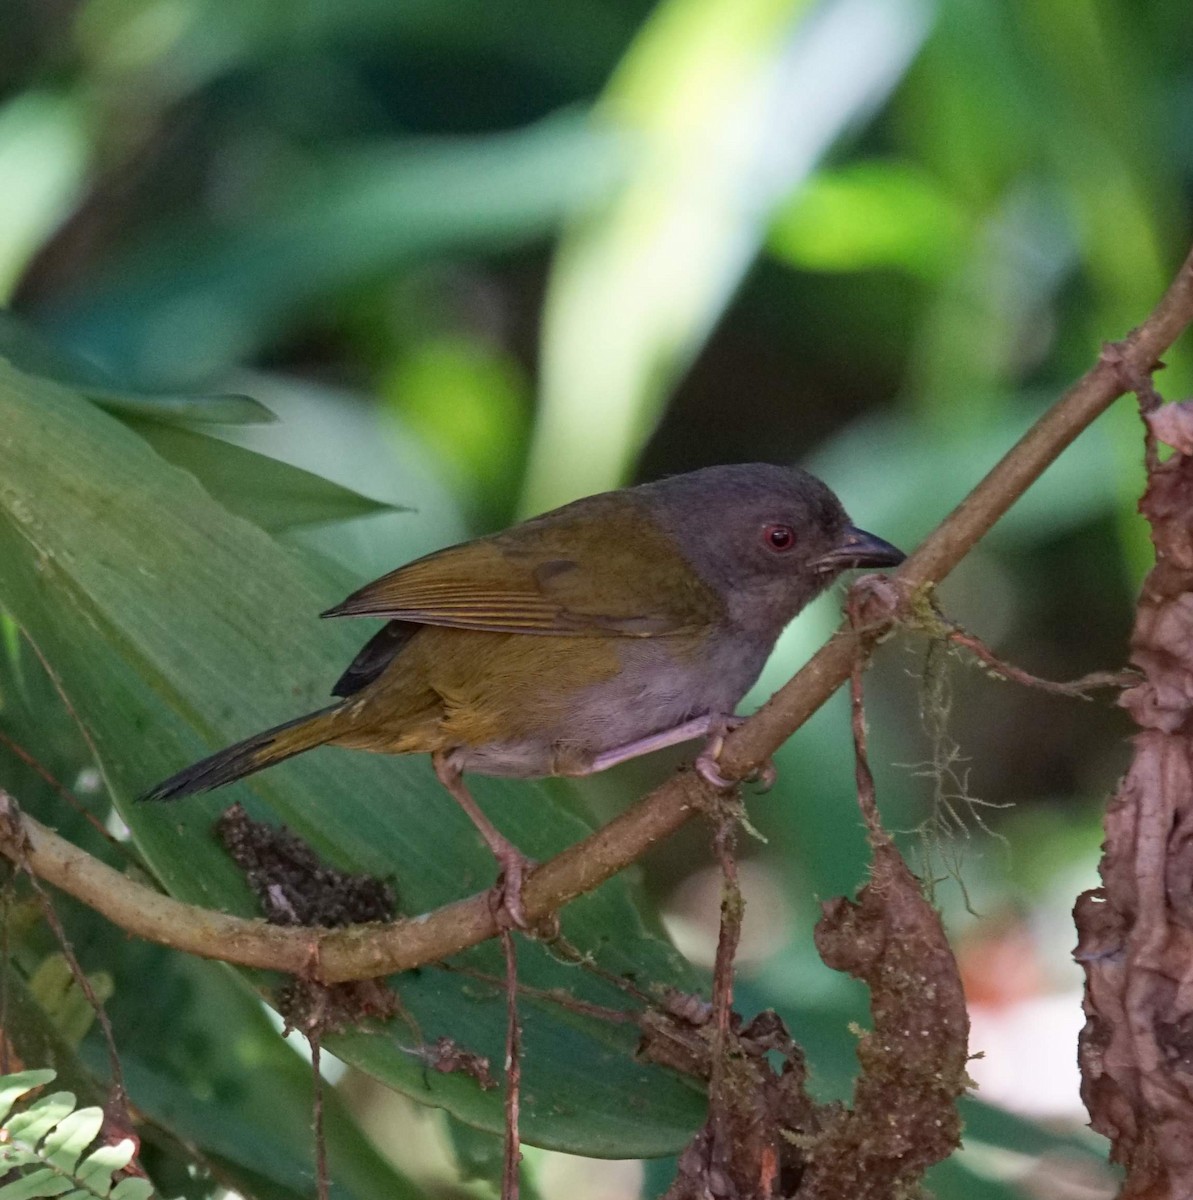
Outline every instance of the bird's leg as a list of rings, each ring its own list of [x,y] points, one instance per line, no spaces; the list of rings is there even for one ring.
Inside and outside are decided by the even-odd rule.
[[[705,713],[680,725],[619,746],[595,756],[588,765],[573,773],[579,775],[593,774],[618,764],[654,751],[706,735],[715,725],[718,729],[724,720],[737,720]]]
[[[746,718],[730,714],[704,714],[677,726],[625,744],[599,754],[581,768],[565,773],[573,775],[593,774],[626,761],[663,748],[701,737],[707,738],[695,762],[695,769],[704,779],[719,790],[727,790],[736,784],[721,775],[718,768],[718,759],[723,747],[725,735],[741,725]],[[768,762],[755,774],[766,790],[773,785],[775,777],[774,766]]]
[[[432,762],[437,778],[473,822],[501,868],[499,882],[493,893],[493,907],[499,924],[504,928],[515,927],[522,930],[529,928],[521,894],[524,878],[535,864],[512,843],[504,837],[478,806],[464,783],[461,770],[451,762],[448,753],[437,751],[432,754]]]

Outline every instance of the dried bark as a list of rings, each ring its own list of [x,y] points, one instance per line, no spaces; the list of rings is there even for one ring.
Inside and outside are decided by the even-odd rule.
[[[834,1113],[838,1106],[817,1107],[805,1091],[807,1072],[804,1056],[778,1015],[768,1009],[744,1025],[737,1013],[730,1014],[728,1031],[716,1030],[711,1008],[685,1013],[673,1006],[669,1011],[653,1010],[643,1015],[640,1057],[710,1081],[710,1119],[681,1155],[677,1175],[666,1195],[666,1200],[772,1200],[780,1196],[806,1196],[798,1187],[805,1165],[805,1146],[820,1131],[823,1113]],[[781,1064],[776,1071],[772,1056]]]
[[[915,1195],[924,1171],[957,1148],[962,1127],[954,1103],[970,1084],[966,1074],[968,1021],[958,972],[937,914],[888,838],[876,831],[870,877],[856,904],[841,897],[826,903],[815,943],[827,965],[863,980],[870,989],[874,1028],[858,1042],[861,1068],[851,1106],[814,1104],[805,1089],[807,1073],[803,1053],[774,1012],[764,1012],[747,1025],[731,1013],[726,1031],[717,1030],[711,1007],[673,1005],[643,1014],[642,1057],[710,1081],[710,1119],[685,1150],[666,1200],[894,1200]]]
[[[1186,405],[1169,405],[1146,418],[1154,436],[1177,445],[1179,451],[1162,465],[1149,455],[1149,483],[1139,508],[1151,525],[1156,561],[1143,586],[1131,641],[1131,659],[1144,678],[1119,699],[1138,727],[1131,764],[1107,810],[1101,866],[1102,886],[1079,897],[1074,912],[1079,938],[1075,957],[1085,970],[1085,1024],[1079,1045],[1083,1097],[1094,1128],[1112,1140],[1111,1158],[1128,1169],[1121,1200],[1175,1200],[1193,1195],[1193,720],[1193,457],[1188,456],[1193,413]]]
[[[863,1070],[856,1081],[852,1106],[833,1115],[812,1148],[799,1196],[817,1200],[886,1200],[911,1194],[928,1167],[948,1156],[961,1142],[961,1121],[954,1104],[971,1083],[966,1076],[968,1020],[958,970],[938,916],[889,839],[875,844],[870,880],[855,904],[841,898],[828,902],[816,932],[816,945],[826,964],[863,980],[870,989],[874,1029],[862,1037],[857,1052]]]

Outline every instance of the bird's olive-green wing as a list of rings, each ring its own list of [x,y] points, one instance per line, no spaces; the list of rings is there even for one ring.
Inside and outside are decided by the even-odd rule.
[[[499,534],[442,550],[404,566],[371,583],[326,612],[324,616],[368,616],[429,625],[546,635],[651,637],[672,635],[708,627],[724,610],[716,594],[698,578],[671,541],[640,506],[609,496],[591,498]]]

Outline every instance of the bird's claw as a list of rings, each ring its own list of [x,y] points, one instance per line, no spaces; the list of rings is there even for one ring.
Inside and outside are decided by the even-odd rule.
[[[719,769],[719,760],[726,734],[735,730],[745,723],[746,718],[739,716],[727,716],[711,734],[694,764],[697,774],[717,790],[726,791],[733,789],[741,781],[727,778]],[[757,782],[762,792],[770,791],[776,781],[777,774],[773,763],[768,760],[744,778],[746,782]]]
[[[497,883],[489,892],[489,904],[499,931],[516,930],[526,935],[550,941],[559,935],[560,926],[557,914],[549,913],[531,920],[526,912],[522,896],[524,880],[538,865],[537,861],[518,852],[501,858],[502,871]]]
[[[490,890],[489,897],[490,908],[499,928],[503,930],[516,929],[525,933],[531,929],[522,898],[524,880],[537,864],[531,859],[519,853],[510,853],[499,858],[502,869],[497,884]]]
[[[757,784],[757,790],[761,793],[769,792],[774,786],[777,781],[777,771],[772,761],[768,759],[762,764],[748,777],[749,781]]]
[[[736,786],[737,781],[728,779],[720,773],[717,753],[705,749],[697,758],[694,765],[698,775],[716,789],[722,791],[730,790]]]

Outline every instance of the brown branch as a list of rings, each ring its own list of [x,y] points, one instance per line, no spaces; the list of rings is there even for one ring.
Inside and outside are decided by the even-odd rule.
[[[907,594],[943,579],[1075,438],[1142,376],[1146,376],[1159,364],[1161,356],[1193,320],[1193,255],[1192,251],[1149,318],[1119,343],[1105,347],[1096,364],[1045,413],[913,553],[894,576]],[[849,676],[857,638],[844,624],[824,647],[757,714],[727,738],[719,767],[729,777],[745,777],[811,716]]]
[[[351,927],[312,935],[310,930],[284,929],[184,905],[131,882],[24,816],[28,862],[33,871],[100,911],[127,931],[193,953],[240,964],[300,973],[309,965],[312,941],[317,942],[320,980],[331,982],[382,975],[442,959],[498,934],[486,892],[447,906],[416,920]],[[1122,342],[1104,349],[1098,361],[1023,437],[901,567],[894,579],[904,597],[943,579],[1052,462],[1112,402],[1157,366],[1161,356],[1193,318],[1193,254],[1189,255],[1151,316]],[[687,771],[670,780],[592,835],[537,868],[525,881],[524,904],[530,921],[548,916],[579,895],[589,891],[641,857],[654,844],[672,834],[707,804],[712,788]],[[859,637],[844,626],[762,709],[726,738],[719,769],[730,778],[745,778],[760,768],[788,737],[810,717],[849,676]],[[17,852],[11,836],[2,836],[0,850],[12,859]]]

